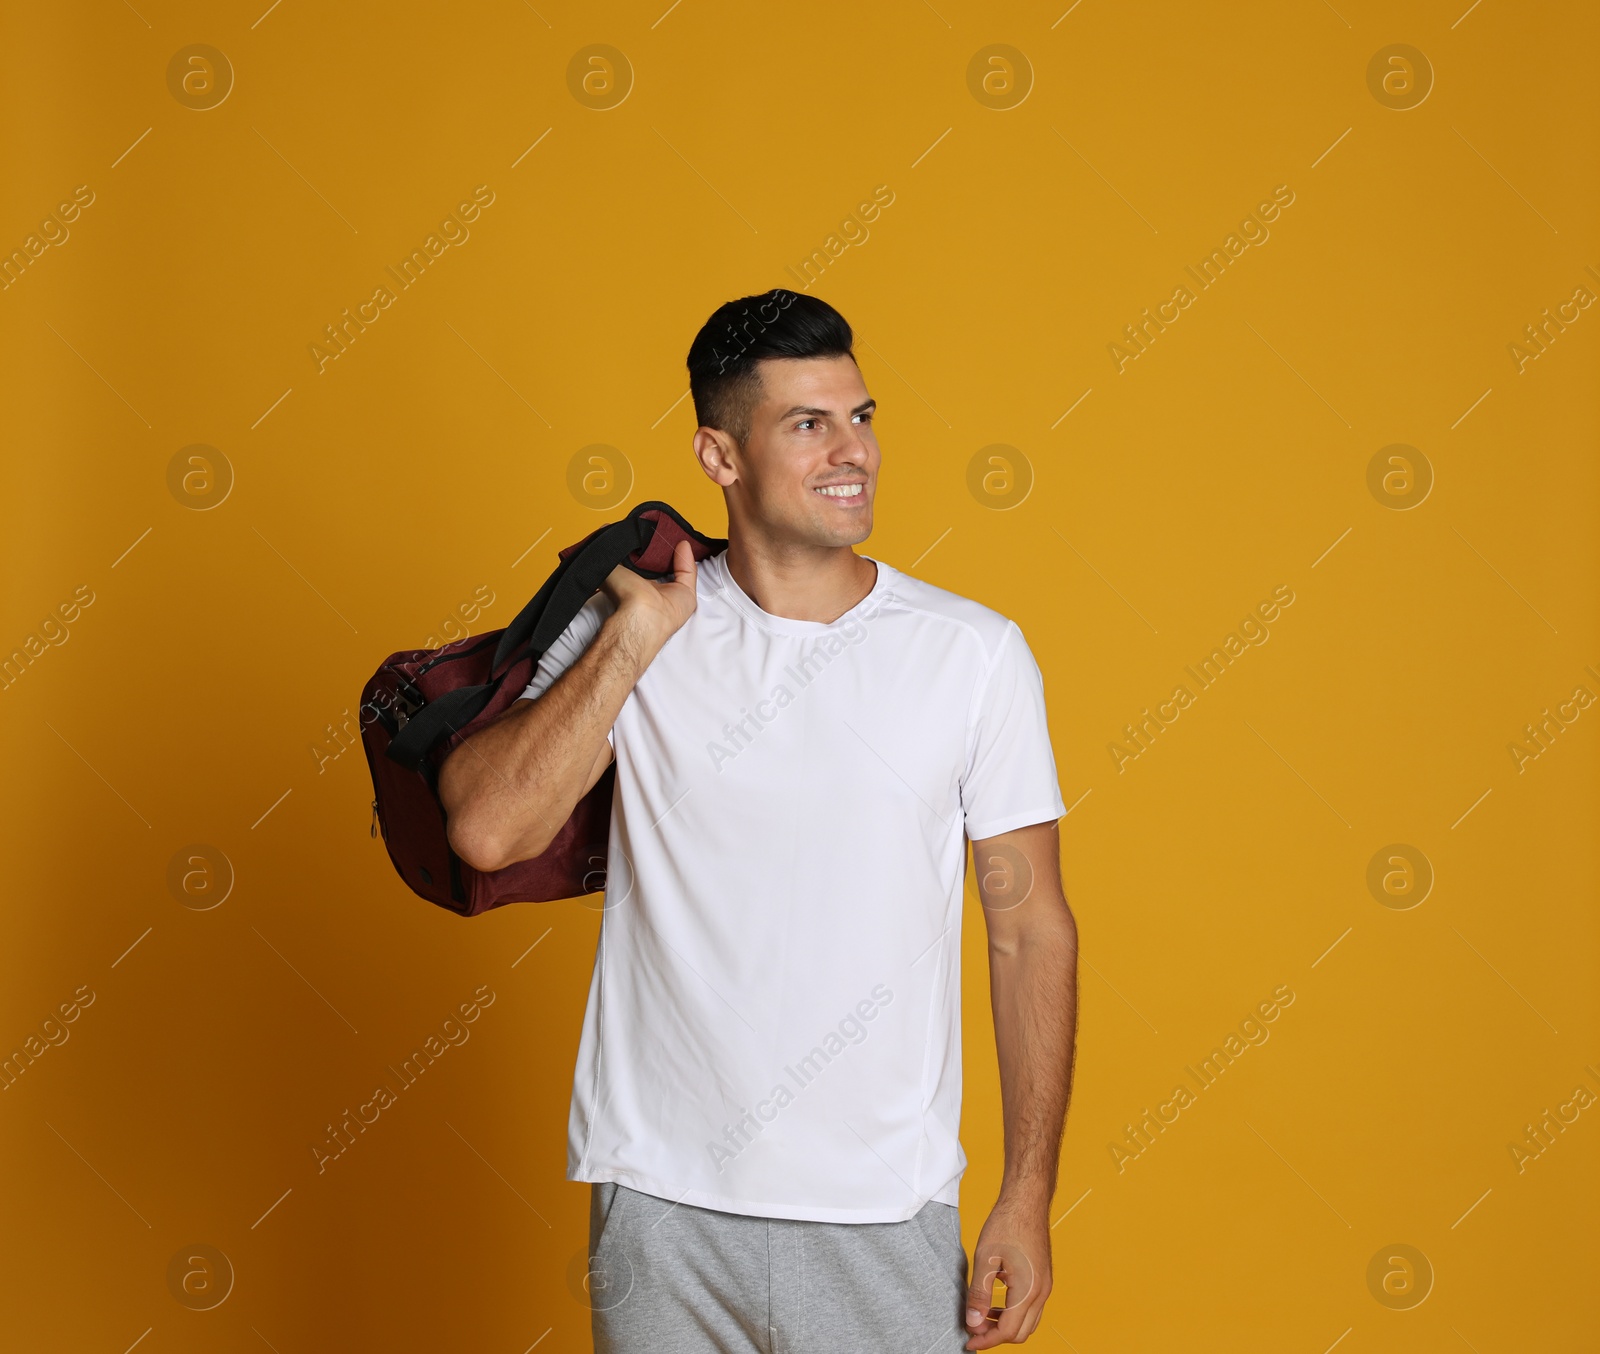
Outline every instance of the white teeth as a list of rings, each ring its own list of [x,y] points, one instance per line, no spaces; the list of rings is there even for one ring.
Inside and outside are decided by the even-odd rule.
[[[852,484],[848,485],[821,487],[815,491],[828,496],[846,498],[858,496],[864,487],[860,484]]]

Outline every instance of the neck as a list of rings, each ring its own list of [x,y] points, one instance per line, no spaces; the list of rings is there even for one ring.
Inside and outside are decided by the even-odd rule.
[[[872,560],[856,555],[849,545],[776,547],[730,534],[726,567],[741,589],[767,614],[788,619],[832,623],[869,595],[877,579],[877,566]]]

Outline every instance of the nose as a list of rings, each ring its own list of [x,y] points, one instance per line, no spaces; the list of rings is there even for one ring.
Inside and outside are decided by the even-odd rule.
[[[871,445],[865,437],[862,426],[848,424],[830,451],[830,463],[838,465],[852,462],[864,470],[871,454]]]

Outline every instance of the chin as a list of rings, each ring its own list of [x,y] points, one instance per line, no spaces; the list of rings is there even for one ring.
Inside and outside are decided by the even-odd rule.
[[[830,546],[844,546],[857,544],[867,539],[872,532],[872,509],[870,505],[846,521],[833,522],[813,520],[806,524],[805,536],[811,544]]]

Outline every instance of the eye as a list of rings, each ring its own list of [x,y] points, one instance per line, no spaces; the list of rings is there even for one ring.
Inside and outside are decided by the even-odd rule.
[[[857,421],[861,422],[870,423],[873,418],[873,411],[867,411],[854,416],[853,421]]]
[[[807,418],[799,421],[796,425],[797,428],[803,428],[809,425],[813,425],[817,423],[816,418]]]

